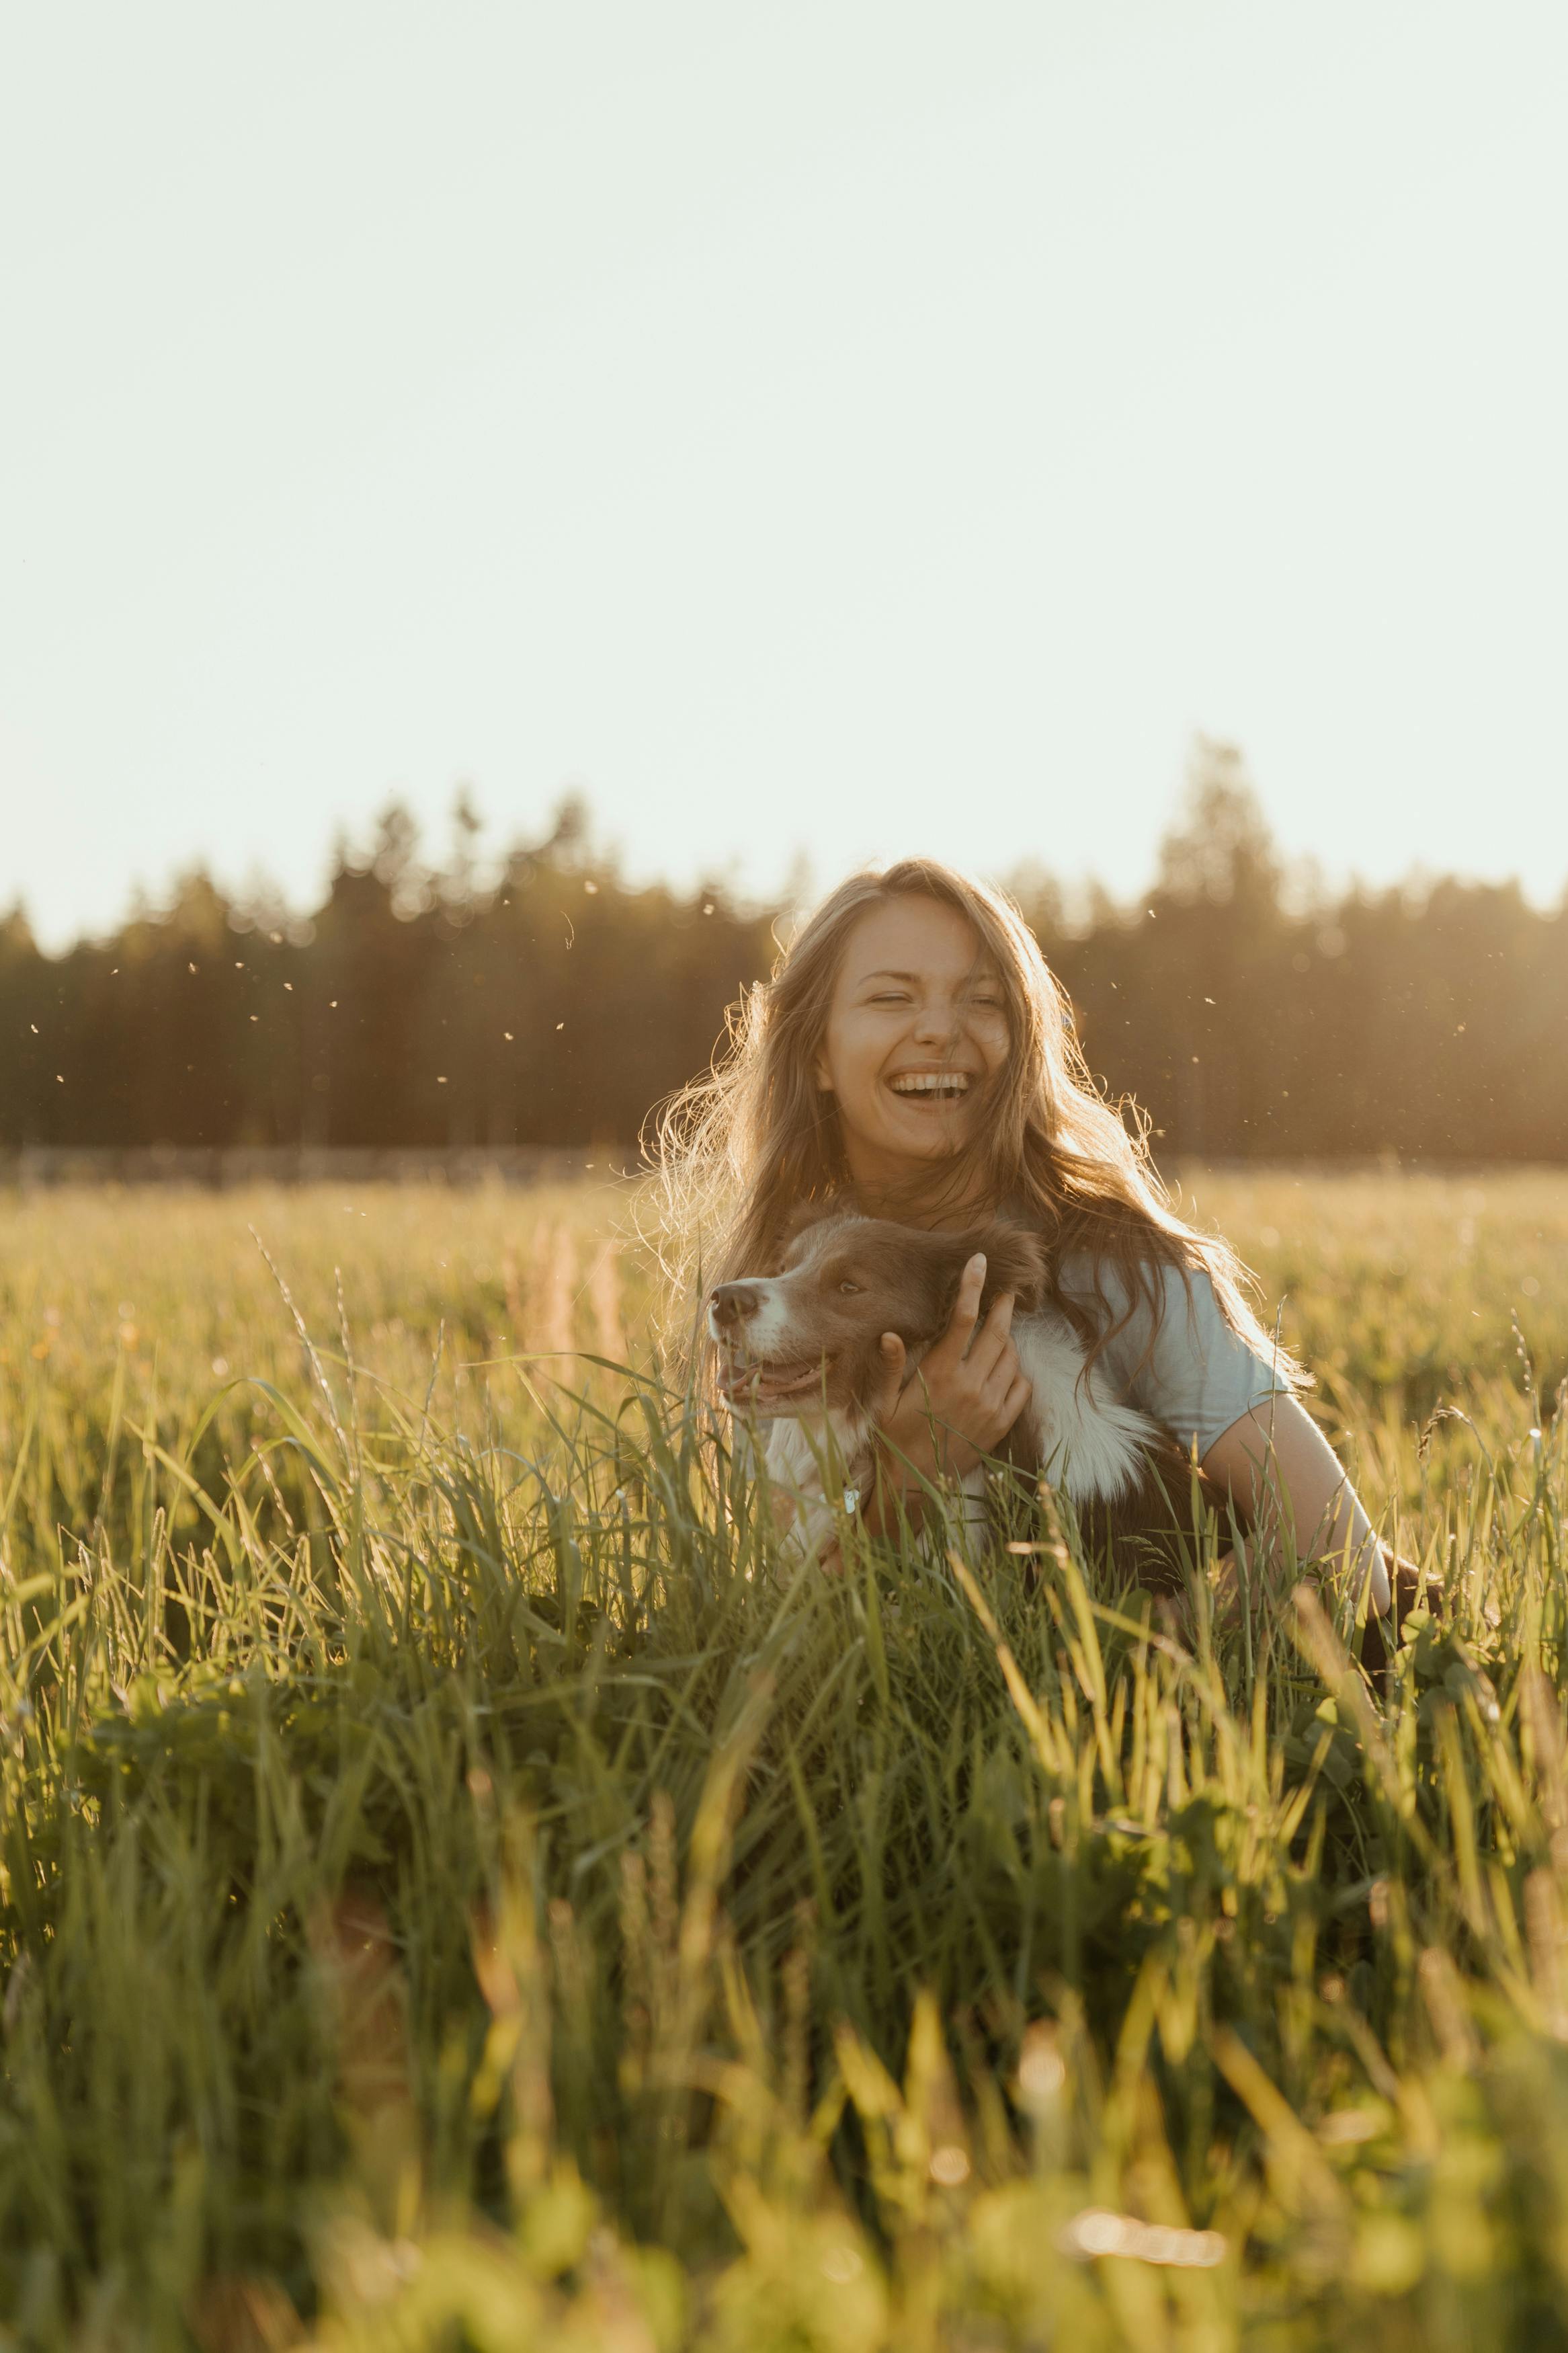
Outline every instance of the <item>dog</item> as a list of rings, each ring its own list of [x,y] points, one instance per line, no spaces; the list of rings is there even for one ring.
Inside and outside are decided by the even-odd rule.
[[[965,1264],[979,1251],[987,1261],[981,1314],[1004,1293],[1016,1297],[1012,1335],[1033,1396],[999,1456],[1066,1500],[1086,1552],[1158,1591],[1176,1588],[1193,1543],[1194,1480],[1204,1505],[1223,1511],[1225,1500],[1158,1422],[1117,1398],[1065,1315],[1046,1300],[1046,1254],[1038,1236],[1006,1219],[959,1233],[929,1231],[841,1210],[819,1216],[794,1230],[776,1274],[723,1282],[710,1294],[707,1323],[718,1354],[720,1391],[735,1414],[770,1424],[763,1456],[771,1484],[795,1505],[786,1540],[794,1551],[825,1553],[872,1474],[871,1399],[881,1366],[880,1335],[897,1332],[911,1372],[948,1327]],[[987,1480],[984,1464],[962,1479],[963,1519],[971,1528],[986,1521]],[[845,1493],[837,1508],[826,1485],[842,1467]]]

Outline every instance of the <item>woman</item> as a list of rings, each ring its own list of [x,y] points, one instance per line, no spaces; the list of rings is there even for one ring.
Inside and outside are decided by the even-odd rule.
[[[1068,1008],[1019,911],[1004,896],[932,860],[913,860],[846,880],[807,920],[768,982],[753,990],[727,1059],[674,1103],[659,1130],[669,1230],[678,1236],[675,1272],[686,1292],[768,1265],[799,1205],[844,1198],[868,1212],[932,1228],[966,1226],[999,1211],[1025,1218],[1047,1239],[1053,1297],[1125,1397],[1191,1447],[1267,1549],[1283,1534],[1300,1559],[1344,1564],[1375,1615],[1390,1607],[1386,1556],[1341,1464],[1298,1398],[1306,1378],[1263,1330],[1247,1302],[1235,1253],[1177,1216],[1136,1136],[1094,1090],[1074,1039]],[[908,1380],[899,1337],[884,1335],[877,1480],[860,1506],[873,1531],[891,1528],[932,1477],[962,1473],[997,1447],[1029,1398],[1010,1332],[1010,1297],[978,1320],[984,1261],[968,1266],[948,1332]]]

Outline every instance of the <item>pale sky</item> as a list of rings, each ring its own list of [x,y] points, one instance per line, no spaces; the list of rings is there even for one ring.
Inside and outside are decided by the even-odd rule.
[[[497,838],[537,831],[563,787],[581,786],[635,873],[722,871],[770,891],[803,847],[824,882],[858,858],[926,849],[995,871],[1025,858],[1131,892],[1147,877],[1194,728],[1239,740],[1282,844],[1374,881],[1425,868],[1520,877],[1544,902],[1568,881],[1568,12],[1559,0],[513,0],[74,3],[8,11],[0,112],[0,904],[18,892],[51,944],[116,921],[136,880],[156,891],[198,857],[231,882],[261,867],[302,903],[321,886],[335,825],[360,831],[395,790],[444,834],[455,786],[468,779]]]

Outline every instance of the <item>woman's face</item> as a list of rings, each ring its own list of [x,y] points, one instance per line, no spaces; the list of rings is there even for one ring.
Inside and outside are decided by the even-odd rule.
[[[836,1097],[850,1174],[863,1193],[900,1187],[972,1141],[1009,1051],[1009,1031],[1001,979],[967,921],[953,908],[927,897],[901,896],[868,909],[848,934],[815,1071],[816,1082]]]

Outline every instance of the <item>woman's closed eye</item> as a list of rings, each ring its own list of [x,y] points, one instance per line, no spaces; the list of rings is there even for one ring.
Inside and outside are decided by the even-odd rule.
[[[965,995],[958,1003],[964,1008],[1000,1013],[1005,1009],[1005,1001],[1000,995],[989,993]],[[910,992],[904,990],[879,991],[863,1001],[876,1007],[907,1008],[914,1001]]]

